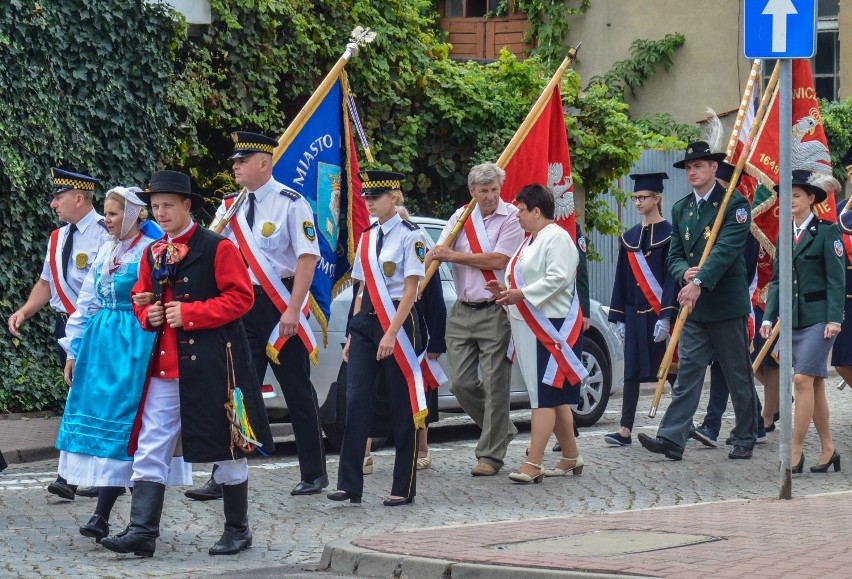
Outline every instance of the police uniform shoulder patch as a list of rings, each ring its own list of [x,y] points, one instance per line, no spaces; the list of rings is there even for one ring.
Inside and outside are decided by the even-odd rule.
[[[834,248],[835,252],[838,257],[842,257],[844,253],[844,249],[843,244],[840,240],[835,240],[834,243]]]
[[[419,226],[407,220],[402,220],[402,223],[410,230],[414,231],[419,229]]]
[[[98,221],[98,225],[99,225],[106,231],[108,231],[108,229],[105,223],[105,221],[103,218]]]
[[[425,261],[426,251],[425,245],[423,241],[417,241],[414,246],[415,252],[418,259],[422,264]]]
[[[304,221],[302,227],[306,238],[311,242],[316,241],[316,233],[313,222],[309,221]]]
[[[742,224],[747,222],[748,218],[748,214],[746,208],[738,208],[735,215],[738,223]]]
[[[584,236],[580,236],[577,240],[577,245],[580,250],[584,253],[586,253],[587,249],[587,244],[586,239]]]
[[[287,197],[294,201],[300,199],[301,195],[295,191],[285,186],[279,193],[283,196]]]

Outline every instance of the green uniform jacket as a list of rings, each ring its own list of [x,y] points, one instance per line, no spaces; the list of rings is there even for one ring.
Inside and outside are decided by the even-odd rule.
[[[750,207],[747,199],[734,190],[727,206],[723,223],[710,254],[697,275],[702,283],[702,293],[688,319],[701,323],[721,321],[748,315],[752,311],[745,260],[743,254],[750,226]],[[672,231],[667,263],[667,267],[681,288],[684,284],[683,277],[688,268],[698,266],[726,190],[717,183],[708,197],[705,207],[698,211],[694,193],[689,194],[675,203],[672,209]]]
[[[799,243],[793,248],[792,271],[793,294],[792,299],[792,321],[793,329],[806,328],[815,324],[831,322],[842,324],[846,292],[844,248],[836,224],[814,218],[802,234]],[[776,258],[768,293],[764,320],[774,323],[778,316],[779,298],[779,262]]]
[[[585,318],[590,318],[591,314],[589,284],[587,257],[587,241],[578,222],[576,222],[576,235],[578,254],[579,258],[575,284],[578,293],[583,316]]]

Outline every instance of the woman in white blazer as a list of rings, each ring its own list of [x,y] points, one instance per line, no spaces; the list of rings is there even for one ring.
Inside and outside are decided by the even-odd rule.
[[[516,195],[520,225],[529,234],[509,263],[506,274],[508,287],[496,281],[488,282],[487,287],[498,299],[497,303],[508,308],[516,361],[528,390],[532,409],[530,450],[527,461],[508,476],[512,481],[522,483],[541,482],[544,476],[563,476],[569,473],[581,474],[584,463],[577,446],[573,428],[573,416],[569,404],[579,403],[579,384],[586,373],[582,365],[581,343],[577,338],[582,329],[582,314],[575,296],[575,276],[578,264],[578,251],[568,232],[554,222],[555,203],[552,193],[543,185],[527,185]],[[545,470],[542,465],[544,451],[552,431],[562,447],[562,458],[556,468]]]

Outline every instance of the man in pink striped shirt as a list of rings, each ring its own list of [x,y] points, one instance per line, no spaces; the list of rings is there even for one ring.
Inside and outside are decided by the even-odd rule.
[[[495,278],[502,281],[508,261],[523,240],[524,234],[519,224],[516,206],[501,200],[500,192],[506,173],[493,163],[483,163],[472,168],[468,178],[469,191],[477,205],[452,246],[444,244],[465,208],[459,208],[450,219],[436,245],[428,254],[426,266],[434,259],[452,264],[457,300],[449,312],[445,337],[452,390],[464,410],[471,416],[482,431],[475,453],[478,463],[470,472],[474,476],[494,476],[502,466],[507,447],[518,431],[509,418],[511,365],[507,355],[510,338],[510,328],[506,312],[494,302],[493,295],[485,289],[485,282]]]

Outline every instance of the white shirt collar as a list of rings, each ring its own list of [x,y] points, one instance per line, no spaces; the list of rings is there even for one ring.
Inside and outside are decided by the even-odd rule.
[[[716,186],[715,182],[714,184],[708,191],[704,196],[699,195],[698,192],[693,189],[693,195],[694,193],[696,203],[697,203],[701,200],[709,201],[709,197],[712,193]]]
[[[170,242],[184,235],[193,227],[194,223],[194,222],[191,218],[189,224],[183,231],[181,231],[178,235],[174,236],[169,235],[168,237],[168,241]]]
[[[276,190],[276,184],[280,190],[280,185],[272,176],[266,183],[253,192],[258,203],[262,201],[267,195]]]
[[[76,227],[79,232],[84,233],[89,226],[94,223],[97,223],[100,218],[100,216],[97,212],[93,207],[87,214],[76,223]]]
[[[401,223],[402,219],[400,215],[397,213],[379,226],[382,230],[385,236],[398,224]]]
[[[814,217],[814,213],[810,213],[803,223],[797,227],[795,224],[795,219],[793,222],[793,229],[794,233],[798,230],[802,230],[806,229]]]

